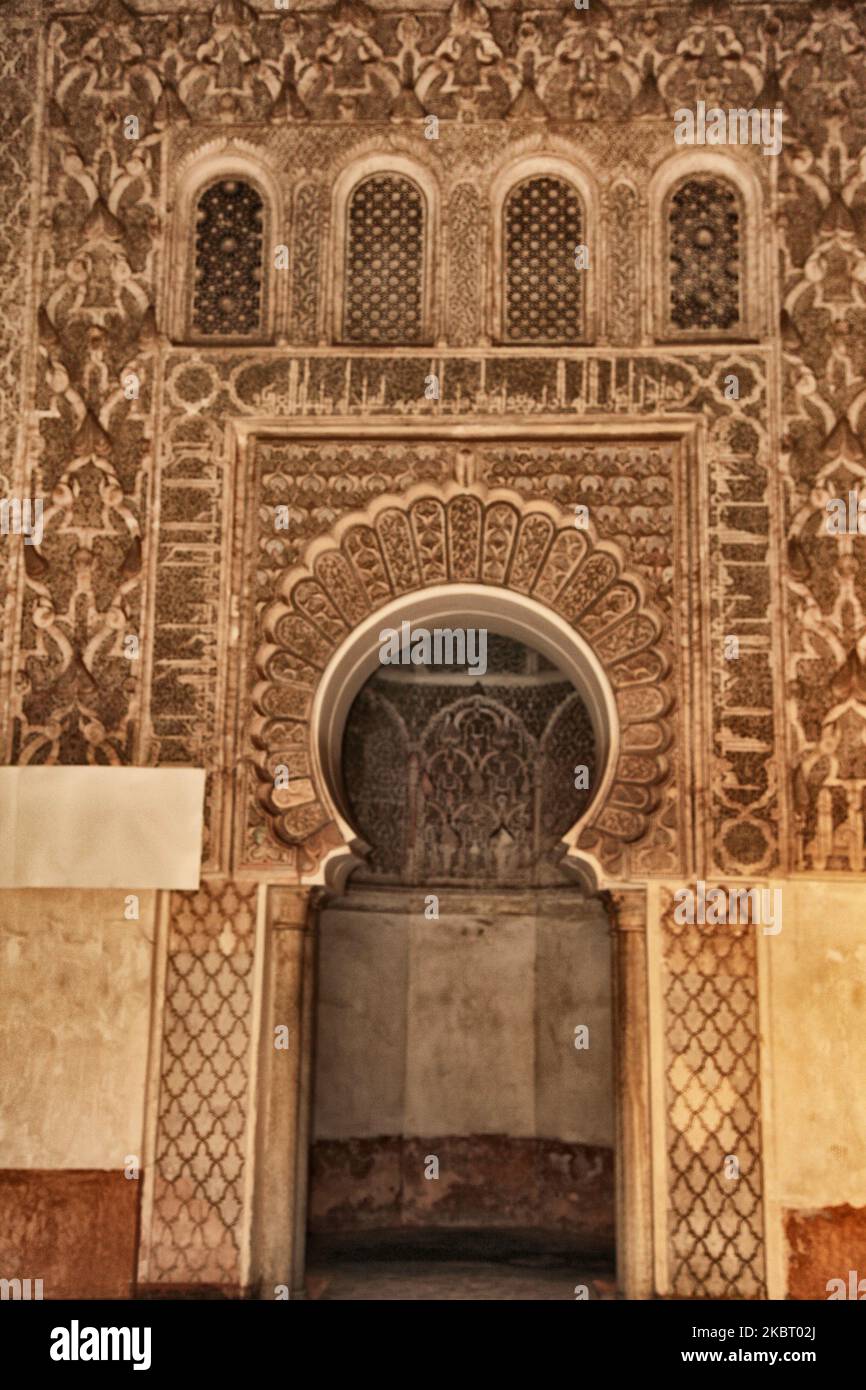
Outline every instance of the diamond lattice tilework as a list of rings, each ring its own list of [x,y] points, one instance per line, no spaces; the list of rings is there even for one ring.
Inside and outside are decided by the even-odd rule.
[[[171,909],[150,1256],[150,1281],[234,1285],[240,1279],[239,1248],[243,1197],[257,886],[204,882],[198,892],[171,894]]]
[[[668,1232],[670,1291],[674,1296],[759,1298],[765,1295],[760,1144],[760,1103],[755,926],[676,925],[669,916],[664,924],[664,949],[666,1124],[669,1173]],[[737,1159],[739,1177],[726,1176],[726,1159]]]

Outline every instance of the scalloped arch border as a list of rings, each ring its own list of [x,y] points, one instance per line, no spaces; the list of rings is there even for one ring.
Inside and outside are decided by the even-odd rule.
[[[324,882],[326,861],[337,861],[339,878],[357,864],[364,847],[350,821],[341,785],[340,758],[342,730],[352,699],[377,663],[379,626],[412,614],[414,621],[473,613],[535,644],[568,672],[588,702],[599,744],[603,773],[588,810],[563,839],[566,864],[597,889],[616,879],[624,847],[645,837],[669,774],[671,662],[662,639],[662,622],[649,603],[641,580],[628,571],[620,547],[574,525],[574,518],[546,500],[526,501],[513,491],[452,482],[442,488],[421,482],[403,493],[382,495],[366,511],[349,514],[308,545],[302,563],[287,571],[263,616],[264,640],[257,649],[251,730],[259,798],[278,841],[308,848],[319,864],[306,880]],[[274,787],[279,765],[288,768],[284,786]]]

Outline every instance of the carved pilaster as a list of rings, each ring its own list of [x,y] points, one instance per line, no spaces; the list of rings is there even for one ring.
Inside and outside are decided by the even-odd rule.
[[[270,888],[268,897],[262,992],[253,1235],[251,1268],[252,1282],[262,1298],[273,1298],[276,1285],[287,1285],[291,1298],[304,1297],[304,1269],[314,1013],[315,937],[321,890],[298,888]],[[275,1047],[276,1029],[282,1025],[288,1029],[288,1048]]]
[[[614,891],[608,895],[608,909],[611,922],[615,1083],[615,1156],[617,1251],[617,1282],[620,1292],[628,1299],[648,1298],[653,1294],[651,1147],[649,1089],[649,1028],[646,933],[647,917],[645,890]]]

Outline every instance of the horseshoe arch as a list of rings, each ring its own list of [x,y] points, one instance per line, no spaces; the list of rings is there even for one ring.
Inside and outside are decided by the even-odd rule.
[[[352,824],[340,773],[342,734],[354,697],[377,665],[380,629],[401,624],[487,626],[537,648],[574,682],[590,710],[602,772],[587,811],[565,836],[563,866],[595,892],[615,883],[622,846],[646,835],[667,777],[669,695],[665,680],[670,668],[659,619],[647,601],[641,581],[628,571],[619,547],[575,526],[573,518],[548,502],[526,502],[513,492],[452,483],[442,489],[421,483],[404,493],[381,496],[366,512],[350,514],[309,546],[302,564],[288,571],[264,616],[265,641],[258,650],[252,733],[261,802],[279,842],[308,847],[306,882],[339,886],[358,863],[365,847]],[[286,786],[274,786],[276,767],[287,768]]]

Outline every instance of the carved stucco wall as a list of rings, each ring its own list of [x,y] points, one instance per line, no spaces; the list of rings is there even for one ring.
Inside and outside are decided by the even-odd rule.
[[[480,352],[457,358],[402,353],[399,358],[168,348],[162,302],[171,276],[163,241],[184,175],[201,155],[258,154],[282,181],[286,237],[301,257],[288,273],[301,316],[316,314],[320,336],[329,320],[327,264],[330,192],[341,170],[372,149],[412,154],[440,185],[449,338],[482,345],[489,331],[486,294],[477,308],[460,293],[459,276],[477,262],[482,286],[493,278],[489,205],[494,175],[512,157],[552,147],[591,171],[599,193],[598,268],[591,282],[602,336],[619,343],[649,340],[644,304],[650,282],[650,179],[671,150],[669,108],[690,97],[698,56],[710,41],[721,53],[720,93],[744,96],[759,74],[748,43],[711,15],[697,13],[684,38],[670,13],[628,16],[615,32],[603,5],[590,17],[542,11],[532,19],[468,4],[421,17],[343,7],[332,24],[327,11],[258,16],[238,2],[184,17],[135,14],[118,3],[94,17],[68,13],[51,25],[46,62],[53,101],[45,156],[44,249],[40,261],[40,370],[30,463],[36,489],[50,499],[43,547],[29,547],[21,621],[10,632],[17,685],[9,748],[15,760],[204,762],[211,770],[208,866],[228,869],[225,716],[233,693],[228,671],[231,466],[225,424],[257,417],[395,416],[416,427],[422,418],[652,416],[693,412],[706,440],[715,694],[713,841],[720,867],[766,869],[787,855],[779,834],[787,790],[772,769],[778,739],[771,680],[767,527],[773,418],[768,354],[756,347],[626,356],[572,350],[558,358]],[[567,466],[542,493],[567,506],[586,497],[604,518],[626,495],[582,490]],[[272,534],[271,551],[326,528],[345,509],[322,500],[313,532],[303,517],[287,544]],[[721,637],[735,629],[747,649],[736,672],[723,662]],[[768,188],[769,162],[747,149],[737,161]],[[646,519],[633,516],[612,526],[646,549]],[[744,6],[739,17],[753,39],[768,19],[760,7]],[[424,140],[421,107],[442,115],[440,140]],[[120,117],[129,109],[140,115],[141,139],[125,141]],[[441,379],[440,401],[425,401],[423,380],[432,367]],[[132,632],[143,640],[138,663],[123,658],[123,638]],[[141,379],[139,398],[127,400],[121,378],[133,370]],[[740,401],[724,399],[724,376],[740,376]],[[314,485],[299,478],[294,505],[303,510]],[[594,75],[573,89],[575,57]],[[469,186],[476,190],[479,216],[465,214]],[[580,139],[566,134],[565,117],[581,121]],[[652,484],[631,505],[653,508]],[[465,302],[468,320],[455,325],[452,306]],[[284,333],[296,335],[294,295]],[[526,474],[512,453],[510,482]]]
[[[41,336],[35,398],[30,399],[25,485],[49,499],[44,546],[14,552],[15,574],[25,559],[20,614],[8,627],[6,677],[16,690],[6,756],[23,761],[221,761],[213,730],[221,725],[219,557],[224,554],[222,419],[259,413],[441,416],[486,413],[698,410],[733,472],[726,478],[711,467],[716,593],[722,626],[750,636],[750,685],[764,700],[718,722],[713,755],[739,813],[750,802],[764,833],[779,822],[778,797],[794,803],[797,829],[781,852],[794,865],[858,869],[862,861],[859,744],[862,575],[859,559],[820,531],[824,496],[861,477],[863,251],[862,14],[833,6],[812,17],[795,5],[692,6],[683,25],[672,10],[597,6],[586,16],[544,9],[530,16],[478,4],[414,15],[352,7],[277,15],[223,2],[213,14],[136,14],[116,1],[93,16],[74,8],[45,23],[48,91],[38,277]],[[507,152],[573,148],[561,122],[580,122],[574,153],[594,170],[606,214],[599,246],[604,332],[615,343],[633,342],[648,326],[636,311],[656,270],[649,262],[649,178],[670,148],[670,112],[700,90],[708,100],[784,104],[787,134],[776,186],[780,328],[771,341],[783,395],[761,400],[761,352],[686,360],[602,361],[574,351],[564,361],[462,358],[439,363],[444,388],[439,402],[424,401],[425,359],[263,357],[257,365],[223,352],[167,354],[160,330],[161,236],[175,191],[162,166],[167,144],[173,171],[191,154],[237,143],[266,155],[297,199],[285,228],[297,250],[291,323],[324,314],[328,192],[338,170],[366,149],[409,149],[440,177],[450,265],[448,337],[467,346],[483,340],[482,308],[459,288],[486,259],[489,170]],[[766,573],[757,516],[771,505],[770,531],[790,543],[784,595],[789,648],[785,733],[772,727]],[[26,222],[33,116],[12,103],[7,238]],[[36,7],[9,21],[8,63],[18,70],[34,59]],[[761,832],[730,823],[717,819],[720,860],[742,863]],[[8,325],[7,420],[17,419],[25,350]],[[141,608],[146,573],[157,573],[157,613],[175,605],[176,627],[154,645],[153,585]],[[795,789],[767,767],[783,735],[798,775]],[[723,371],[738,370],[744,385],[739,412],[719,398]],[[145,652],[137,666],[122,657],[122,636],[140,632]],[[436,110],[444,126],[438,141],[423,141],[422,110]],[[766,186],[777,163],[737,150]],[[124,140],[121,118],[129,110],[141,116],[141,139]],[[120,377],[131,370],[142,377],[138,400],[126,400]],[[743,677],[718,666],[718,694]],[[818,835],[818,792],[827,786],[830,804]],[[19,315],[28,298],[5,287]],[[762,574],[742,568],[753,548]],[[665,371],[668,401],[653,391]],[[192,582],[178,595],[180,568]],[[27,255],[12,258],[26,275]]]
[[[4,244],[15,245],[3,283],[1,364],[7,491],[47,499],[43,545],[0,544],[6,587],[1,682],[6,760],[17,762],[193,763],[210,769],[207,871],[290,874],[308,865],[280,838],[259,798],[242,705],[254,647],[255,608],[272,603],[279,576],[302,559],[307,542],[384,493],[465,476],[455,445],[419,443],[411,434],[430,422],[526,419],[574,426],[689,423],[695,438],[682,452],[701,540],[702,659],[709,694],[698,756],[709,793],[693,832],[676,790],[687,749],[682,741],[651,833],[634,852],[635,872],[863,871],[864,565],[856,541],[823,534],[824,503],[864,478],[866,182],[866,15],[861,5],[603,5],[523,11],[461,0],[451,7],[257,9],[229,0],[213,7],[16,4],[3,11]],[[748,208],[774,281],[767,289],[764,345],[654,348],[650,290],[659,277],[652,230],[652,179],[671,149],[672,111],[696,102],[785,108],[785,148],[776,162],[751,149],[731,152],[765,200]],[[257,350],[181,348],[167,340],[166,286],[176,269],[165,252],[179,183],[201,152],[263,158],[281,185],[290,255],[281,345]],[[373,151],[419,159],[439,183],[444,274],[437,346],[395,357],[319,348],[330,324],[332,187],[350,161]],[[492,178],[509,158],[543,152],[576,160],[595,180],[597,345],[543,354],[491,349]],[[471,444],[474,476],[567,510],[581,500],[662,605],[671,601],[671,523],[683,510],[662,466],[616,462],[612,444],[561,442],[552,465],[533,458],[530,446]],[[284,425],[383,419],[406,426],[404,441],[251,443],[263,416]],[[268,508],[285,500],[295,509],[290,533],[274,532]],[[423,113],[440,115],[440,140],[423,140]],[[725,662],[723,635],[741,636],[740,662]],[[139,114],[140,139],[124,139],[122,117]],[[121,654],[128,633],[142,639],[137,663]],[[440,400],[423,397],[428,372],[440,375]],[[724,376],[739,376],[740,400],[725,399]],[[122,378],[134,371],[140,395],[128,400]]]
[[[27,472],[25,448],[34,342],[32,334],[34,233],[38,208],[40,131],[44,87],[41,54],[41,25],[25,5],[8,6],[0,39],[0,67],[7,96],[0,119],[0,139],[5,157],[0,208],[0,253],[4,266],[0,303],[0,498],[20,497],[26,492]],[[2,680],[8,683],[9,635],[16,628],[18,603],[16,559],[10,539],[4,536],[0,545],[0,612],[2,616]]]

